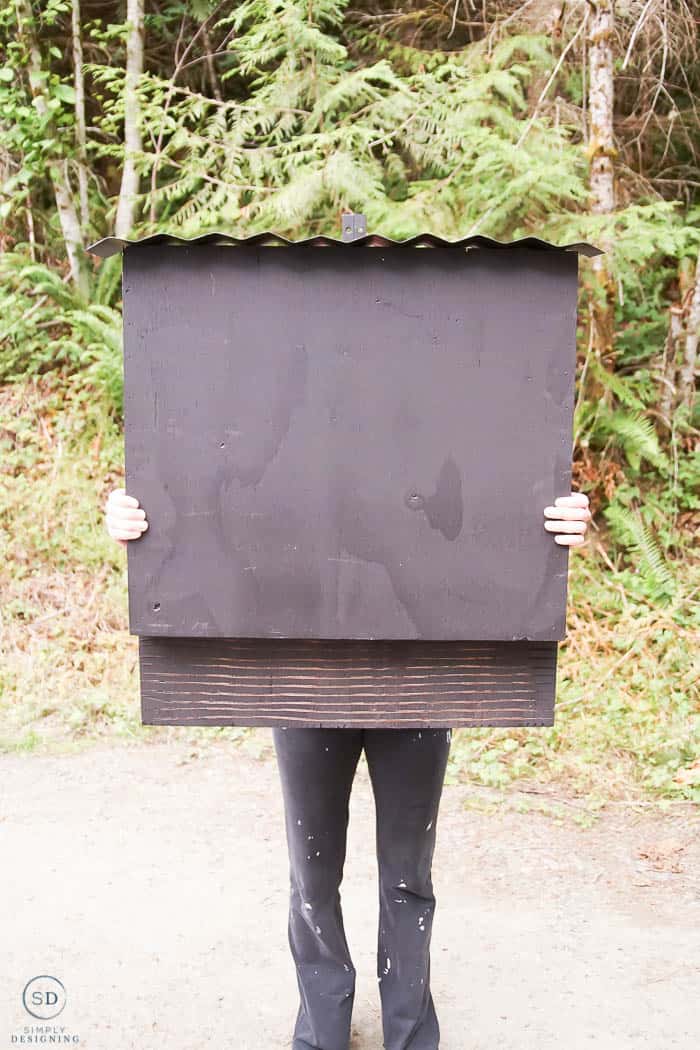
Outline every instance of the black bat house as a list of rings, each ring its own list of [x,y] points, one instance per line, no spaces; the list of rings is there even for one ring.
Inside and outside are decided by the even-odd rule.
[[[435,727],[553,724],[557,641],[565,637],[568,554],[543,527],[543,507],[570,490],[578,255],[598,252],[584,243],[558,248],[533,238],[506,245],[479,236],[452,243],[427,235],[399,244],[380,237],[357,237],[347,243],[321,237],[293,244],[268,234],[242,240],[215,233],[188,242],[165,234],[129,242],[108,238],[90,248],[102,257],[123,249],[126,490],[144,506],[151,527],[128,547],[130,631],[139,636],[142,718],[148,724]]]

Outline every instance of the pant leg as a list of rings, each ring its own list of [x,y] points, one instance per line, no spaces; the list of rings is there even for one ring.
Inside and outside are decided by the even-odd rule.
[[[375,797],[379,878],[379,925],[377,971],[381,1000],[385,1050],[438,1050],[440,1031],[430,988],[430,943],[435,902],[431,874],[438,812],[451,740],[451,730],[439,729],[407,730],[401,729],[369,730],[365,731],[364,745]]]
[[[283,796],[290,871],[290,899],[288,939],[295,964],[300,1001],[294,1029],[292,1050],[348,1050],[355,986],[355,973],[344,930],[339,889],[343,877],[351,788],[362,747],[362,729],[273,728],[273,736]]]

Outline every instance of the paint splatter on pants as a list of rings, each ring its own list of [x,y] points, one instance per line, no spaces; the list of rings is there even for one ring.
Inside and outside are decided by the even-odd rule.
[[[289,941],[296,968],[300,999],[291,1050],[348,1050],[355,985],[355,973],[344,930],[339,890],[345,861],[350,791],[363,746],[375,797],[379,880],[379,926],[377,963],[385,1050],[438,1050],[440,1031],[430,988],[430,940],[435,903],[431,875],[438,811],[451,739],[450,729],[323,729],[278,727],[272,730],[283,794],[290,869]]]

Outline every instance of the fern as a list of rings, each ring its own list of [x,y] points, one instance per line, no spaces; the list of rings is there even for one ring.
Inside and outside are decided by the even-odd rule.
[[[634,569],[642,584],[645,595],[652,602],[666,603],[675,596],[677,589],[677,582],[656,540],[642,519],[638,511],[612,503],[603,512],[610,525],[614,537],[623,548],[629,559],[635,561]]]
[[[31,263],[22,267],[17,274],[18,283],[27,287],[31,287],[35,295],[44,295],[50,297],[55,304],[69,308],[76,303],[76,293],[73,286],[63,281],[60,272],[40,263]]]
[[[121,312],[107,303],[117,292],[121,269],[121,259],[117,257],[102,264],[94,283],[94,302],[86,306],[72,285],[62,279],[59,273],[40,263],[30,263],[19,253],[6,252],[0,258],[0,315],[3,319],[0,323],[0,380],[13,381],[27,375],[38,375],[61,368],[65,373],[83,373],[85,380],[104,393],[113,411],[121,415],[123,406]]]
[[[604,368],[595,356],[591,355],[589,359],[588,367],[599,382],[610,390],[621,403],[638,413],[644,411],[646,407],[642,400],[636,394],[629,379],[624,378]]]
[[[143,214],[155,208],[156,226],[192,235],[207,226],[258,231],[269,228],[295,236],[321,231],[336,232],[338,207],[360,208],[389,235],[429,228],[453,237],[473,229],[507,239],[551,224],[554,216],[586,199],[585,161],[565,130],[538,120],[528,122],[526,86],[535,71],[553,64],[547,40],[528,36],[504,39],[489,53],[479,44],[460,52],[441,53],[429,64],[410,48],[380,49],[376,61],[357,65],[340,38],[347,4],[333,0],[248,0],[216,22],[220,29],[235,29],[225,77],[246,83],[246,100],[219,102],[148,73],[140,84],[144,126],[157,129],[161,139],[157,160],[146,138],[141,163],[146,177],[157,163],[157,189],[143,193]],[[115,96],[104,103],[103,131],[117,131],[122,114],[123,78],[99,71],[96,76]],[[172,99],[166,116],[161,110],[167,91]]]
[[[112,304],[120,298],[122,266],[120,256],[116,255],[101,261],[93,284],[92,303],[108,306]]]
[[[80,353],[79,360],[85,379],[103,392],[114,414],[121,417],[123,409],[122,317],[118,310],[103,305],[95,304],[84,310],[73,310],[67,314],[66,320],[79,340],[73,344]]]
[[[641,412],[626,412],[621,409],[610,410],[601,406],[598,418],[598,426],[600,433],[604,436],[612,435],[618,439],[630,464],[637,472],[640,468],[641,460],[645,459],[656,467],[660,472],[667,474],[669,470],[668,461],[659,444],[658,437],[651,421],[643,416]]]

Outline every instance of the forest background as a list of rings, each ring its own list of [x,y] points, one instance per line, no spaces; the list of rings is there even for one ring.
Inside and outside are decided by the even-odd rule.
[[[139,721],[136,638],[128,635],[125,554],[104,531],[103,508],[109,489],[123,483],[123,449],[120,256],[99,262],[84,247],[102,236],[169,230],[188,237],[216,228],[240,235],[271,229],[292,238],[337,231],[342,210],[364,211],[370,229],[400,239],[426,230],[452,238],[478,233],[506,240],[534,233],[556,242],[590,239],[606,252],[581,264],[573,486],[589,494],[594,517],[589,544],[571,553],[569,633],[561,648],[557,723],[552,729],[457,731],[448,775],[493,788],[550,786],[590,807],[622,803],[672,805],[700,801],[698,629],[699,420],[695,393],[700,325],[700,5],[686,0],[578,0],[567,3],[499,0],[248,0],[238,3],[89,0],[1,0],[0,5],[0,478],[1,606],[0,747],[6,750],[64,750],[107,741],[138,743],[182,736],[195,748],[220,740],[265,750],[260,731],[146,728]]]

